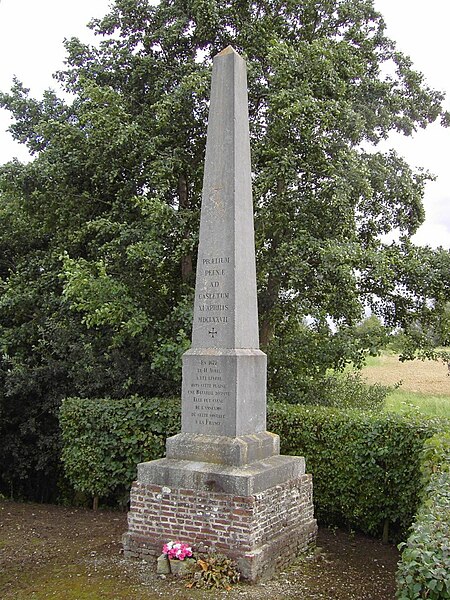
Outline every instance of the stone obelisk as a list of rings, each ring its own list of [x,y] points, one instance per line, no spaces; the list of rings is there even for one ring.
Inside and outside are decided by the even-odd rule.
[[[195,459],[204,455],[220,463],[240,465],[255,457],[265,458],[278,452],[278,437],[266,433],[266,357],[259,347],[255,254],[247,91],[245,62],[231,46],[217,55],[214,62],[205,164],[195,295],[192,348],[183,356],[182,435],[168,441],[168,456]]]
[[[279,455],[279,437],[266,431],[266,355],[259,349],[253,214],[246,72],[245,61],[229,46],[214,58],[203,189],[195,294],[192,347],[183,357],[182,432],[166,441],[166,458],[138,465],[138,476],[132,490],[128,532],[124,536],[125,555],[143,558],[159,553],[163,543],[176,537],[198,548],[218,550],[236,559],[243,577],[251,581],[284,565],[316,537],[317,526],[313,516],[311,475],[306,475],[303,457]]]

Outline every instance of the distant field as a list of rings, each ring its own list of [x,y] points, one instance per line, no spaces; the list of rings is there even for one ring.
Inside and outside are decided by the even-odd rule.
[[[425,414],[450,417],[450,378],[447,366],[441,362],[428,360],[424,361],[418,360],[401,363],[396,355],[386,354],[376,358],[369,357],[367,365],[363,370],[363,375],[369,383],[377,383],[392,385],[401,382],[400,388],[394,391],[386,400],[386,409],[401,412],[416,410]]]
[[[376,358],[369,357],[367,366],[363,370],[363,374],[370,383],[378,382],[389,385],[393,385],[401,381],[401,390],[411,392],[435,395],[443,395],[450,396],[450,381],[449,372],[447,366],[440,361],[420,360],[409,361],[403,363],[399,361],[397,355],[384,354]]]

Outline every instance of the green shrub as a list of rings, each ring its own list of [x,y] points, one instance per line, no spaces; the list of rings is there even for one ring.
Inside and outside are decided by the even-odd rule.
[[[282,453],[306,456],[307,471],[313,473],[315,511],[319,521],[324,524],[334,524],[356,528],[371,535],[380,535],[390,523],[392,535],[396,536],[406,531],[410,525],[417,510],[422,486],[420,476],[420,457],[424,441],[442,428],[444,422],[440,419],[428,419],[413,415],[403,416],[390,413],[374,413],[351,410],[346,411],[324,407],[290,406],[283,404],[275,404],[269,407],[268,429],[280,435]]]
[[[348,371],[350,372],[338,373],[330,372],[323,376],[312,379],[306,379],[297,384],[295,392],[289,389],[287,395],[282,397],[277,392],[277,400],[291,404],[309,405],[335,407],[343,409],[350,408],[369,410],[381,410],[388,395],[392,392],[393,388],[379,384],[368,384],[363,378],[359,371]]]
[[[450,598],[450,433],[438,435],[426,441],[423,453],[423,464],[422,471],[426,485],[422,503],[407,541],[398,547],[403,550],[397,574],[397,599],[402,600],[413,600],[423,598],[438,600]]]
[[[91,399],[69,398],[63,401],[60,411],[60,421],[63,443],[62,459],[66,475],[76,490],[95,496],[105,496],[114,495],[117,499],[127,496],[132,482],[136,476],[136,465],[141,462],[159,458],[164,454],[166,437],[177,433],[180,429],[180,401],[173,399],[168,399],[132,397],[128,399]]]
[[[392,390],[392,388],[377,383],[373,384],[367,384],[362,377],[361,373],[356,371],[341,373],[334,373],[328,374],[313,387],[308,395],[305,396],[303,403],[317,405],[333,407],[341,409],[347,409],[351,408],[363,410],[382,410],[385,399]]]
[[[440,433],[427,440],[424,446],[422,454],[421,468],[424,484],[427,485],[431,482],[432,476],[436,473],[446,472],[450,471],[450,432],[443,432],[445,433]]]

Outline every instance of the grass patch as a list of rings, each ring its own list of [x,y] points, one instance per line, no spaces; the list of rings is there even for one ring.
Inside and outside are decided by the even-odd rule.
[[[3,600],[24,600],[52,598],[70,600],[127,600],[131,597],[135,600],[148,600],[149,596],[145,589],[139,589],[139,585],[132,585],[127,577],[123,577],[119,569],[105,573],[105,568],[99,573],[93,564],[89,567],[81,564],[64,566],[59,563],[47,563],[21,572],[14,584],[6,585],[2,596]],[[8,587],[12,587],[11,592],[7,591]]]
[[[385,367],[386,364],[394,365],[398,363],[398,355],[393,352],[386,350],[382,350],[379,356],[373,356],[367,355],[364,360],[365,364],[365,368],[370,368]]]
[[[404,390],[399,389],[391,393],[387,398],[385,404],[385,410],[400,413],[405,413],[416,412],[424,415],[450,418],[450,396],[436,395],[432,395]]]

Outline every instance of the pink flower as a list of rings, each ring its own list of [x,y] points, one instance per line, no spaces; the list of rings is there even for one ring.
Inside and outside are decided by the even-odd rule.
[[[187,557],[192,557],[192,549],[188,545],[178,541],[170,541],[163,545],[163,553],[167,555],[169,559],[174,559],[183,560]]]

